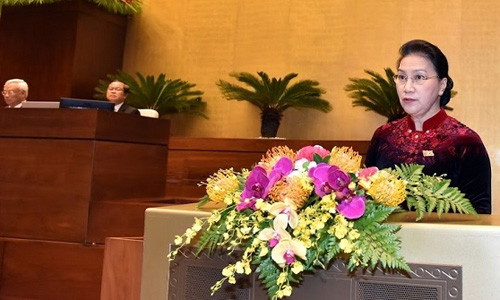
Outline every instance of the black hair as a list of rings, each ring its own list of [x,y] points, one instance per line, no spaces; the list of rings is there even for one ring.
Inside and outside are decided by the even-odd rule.
[[[124,94],[128,95],[130,91],[130,87],[128,85],[124,83]]]
[[[446,57],[440,49],[436,46],[424,40],[413,40],[406,43],[399,48],[400,57],[397,62],[397,67],[399,67],[401,60],[405,57],[411,54],[415,54],[423,56],[429,60],[432,64],[440,79],[447,78],[447,85],[443,93],[440,98],[440,106],[443,107],[450,101],[451,97],[451,91],[454,85],[453,81],[448,74],[449,67],[448,62]]]

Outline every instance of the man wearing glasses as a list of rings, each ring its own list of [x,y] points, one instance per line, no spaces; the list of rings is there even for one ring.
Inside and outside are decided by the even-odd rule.
[[[23,105],[21,104],[26,101],[28,94],[28,84],[24,80],[20,79],[10,79],[5,82],[2,93],[4,100],[7,105],[6,108],[19,108]]]
[[[115,80],[109,84],[107,90],[106,95],[106,99],[111,102],[115,103],[115,109],[114,107],[115,112],[126,113],[131,114],[135,114],[139,115],[139,111],[135,108],[131,106],[124,103],[125,100],[129,93],[129,88],[127,85],[120,81]]]

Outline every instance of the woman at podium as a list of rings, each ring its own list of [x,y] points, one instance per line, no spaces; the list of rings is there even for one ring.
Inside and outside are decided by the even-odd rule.
[[[374,133],[367,154],[366,165],[381,168],[391,167],[398,164],[419,164],[424,165],[424,173],[431,175],[444,175],[451,180],[451,185],[457,187],[464,192],[478,213],[491,214],[491,169],[489,157],[479,135],[471,129],[446,113],[444,107],[450,101],[453,82],[448,73],[448,63],[447,59],[440,49],[427,41],[419,40],[413,40],[404,44],[400,49],[400,57],[397,62],[397,72],[394,78],[400,102],[407,116],[379,127]]]

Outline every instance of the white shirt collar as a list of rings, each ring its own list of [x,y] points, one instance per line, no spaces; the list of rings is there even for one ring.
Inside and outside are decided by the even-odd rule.
[[[119,108],[120,109],[124,102],[117,104],[115,104],[114,109],[115,112],[118,112]]]
[[[22,101],[22,102],[18,104],[13,107],[10,108],[21,108],[23,104],[25,101]]]

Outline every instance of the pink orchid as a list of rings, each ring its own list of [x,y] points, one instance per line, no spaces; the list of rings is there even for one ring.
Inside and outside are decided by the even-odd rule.
[[[330,194],[334,189],[329,185],[328,180],[328,175],[331,168],[337,168],[337,167],[329,165],[325,163],[320,163],[315,167],[311,168],[308,173],[309,177],[313,178],[313,183],[315,187],[315,191],[318,196],[323,197],[328,194]]]
[[[283,158],[279,159],[273,167],[269,175],[269,179],[268,190],[278,181],[290,174],[293,170],[293,162],[287,157],[281,157]]]
[[[241,199],[239,204],[237,206],[238,211],[249,208],[255,210],[255,204],[257,199],[263,199],[267,196],[269,181],[266,170],[260,166],[256,166],[250,173],[245,183],[245,188],[241,195]]]
[[[364,214],[365,210],[365,204],[366,200],[365,197],[361,196],[353,196],[353,197],[342,200],[337,206],[337,211],[342,215],[348,219],[356,219],[360,217]]]

